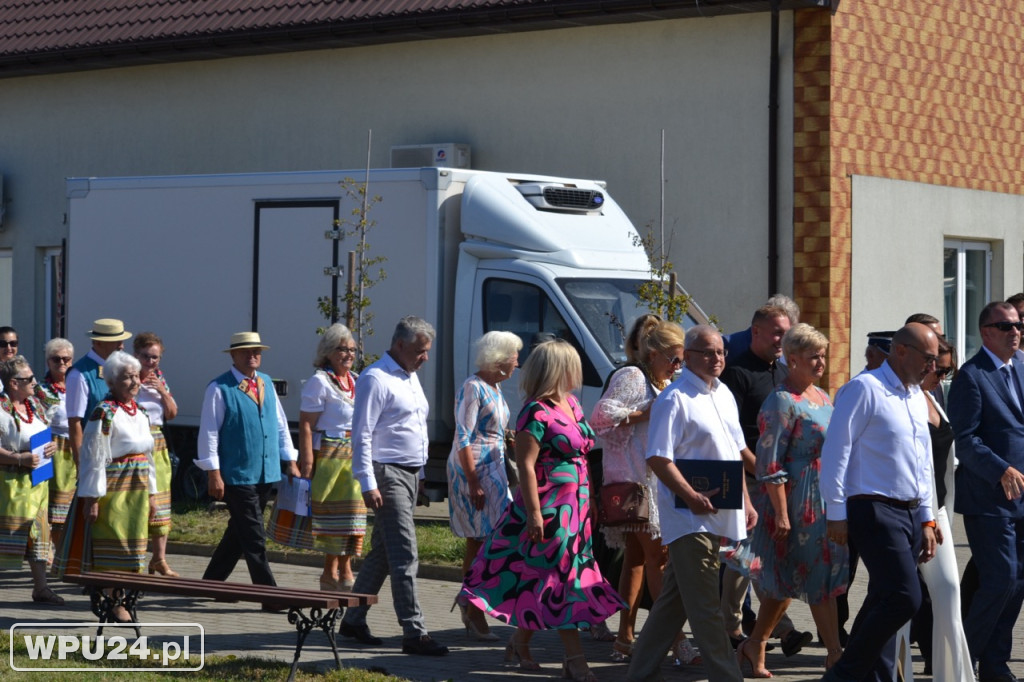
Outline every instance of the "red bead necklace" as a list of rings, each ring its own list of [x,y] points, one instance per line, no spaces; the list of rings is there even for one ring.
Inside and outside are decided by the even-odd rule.
[[[122,409],[130,416],[135,416],[137,413],[137,403],[133,399],[128,405],[115,399],[115,403]]]

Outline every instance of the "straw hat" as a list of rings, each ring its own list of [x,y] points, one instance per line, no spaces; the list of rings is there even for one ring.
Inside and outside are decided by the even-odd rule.
[[[94,320],[93,328],[89,333],[89,339],[97,341],[104,341],[109,342],[122,341],[132,337],[132,333],[125,331],[123,322],[121,320],[109,318]]]
[[[230,346],[223,351],[230,352],[234,350],[253,348],[265,349],[269,349],[269,346],[262,344],[259,334],[256,332],[239,332],[232,335]]]

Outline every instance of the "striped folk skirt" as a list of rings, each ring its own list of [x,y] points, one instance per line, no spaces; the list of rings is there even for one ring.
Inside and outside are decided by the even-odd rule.
[[[291,547],[318,550],[328,554],[360,556],[366,529],[367,512],[362,498],[361,487],[352,474],[352,460],[350,439],[323,438],[320,449],[315,453],[314,473],[311,484],[312,517],[295,516],[292,512],[275,509],[268,527],[268,533],[274,541]]]
[[[98,519],[90,524],[85,518],[80,498],[76,495],[71,506],[61,547],[55,563],[55,570],[58,575],[95,571],[121,571],[141,573],[145,567],[148,538],[150,498],[148,482],[149,476],[149,463],[146,454],[131,454],[113,461],[106,467],[107,493],[99,501]]]
[[[70,505],[77,487],[77,467],[74,461],[69,439],[65,436],[55,435],[53,441],[57,448],[52,458],[54,473],[53,478],[49,482],[49,522],[53,525],[61,525],[65,523]]]
[[[50,543],[50,529],[47,519],[48,497],[48,481],[32,486],[30,472],[11,466],[1,466],[0,471],[0,569],[14,570],[21,567],[23,560],[47,562]]]
[[[156,484],[157,492],[152,495],[151,499],[154,509],[154,514],[149,525],[149,536],[155,537],[168,535],[171,529],[171,480],[172,474],[169,450],[164,436],[160,426],[153,425],[150,430],[154,440],[153,455],[156,478]]]

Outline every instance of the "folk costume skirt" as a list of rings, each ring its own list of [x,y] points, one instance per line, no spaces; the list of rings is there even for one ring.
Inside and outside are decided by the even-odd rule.
[[[69,440],[66,436],[54,435],[53,441],[57,448],[53,455],[52,459],[54,474],[49,483],[49,522],[53,525],[61,525],[65,523],[76,488],[78,471],[72,453]]]
[[[98,518],[90,524],[83,515],[81,500],[76,494],[70,509],[61,548],[55,563],[55,571],[59,576],[92,571],[121,571],[141,573],[145,567],[150,513],[149,464],[146,454],[130,454],[112,461],[106,468],[107,493],[99,501]]]
[[[155,470],[157,492],[150,497],[155,511],[149,525],[149,533],[151,537],[165,536],[169,534],[171,527],[171,482],[172,472],[169,452],[166,441],[160,426],[154,424],[150,429],[154,440],[153,455]]]
[[[30,472],[13,466],[1,466],[0,471],[0,569],[20,569],[23,560],[45,562],[48,557],[50,542],[49,525],[47,521],[48,497],[48,481],[32,486]]]
[[[311,483],[311,496],[312,516],[300,516],[288,511],[275,508],[268,525],[268,534],[276,542],[293,548],[312,549],[338,555],[360,556],[366,531],[367,512],[362,497],[361,489],[352,472],[351,444],[349,439],[336,439],[324,437],[315,455],[314,472]]]

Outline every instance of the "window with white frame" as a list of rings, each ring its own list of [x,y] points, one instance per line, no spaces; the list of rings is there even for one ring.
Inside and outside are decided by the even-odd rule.
[[[944,246],[944,329],[947,339],[956,346],[961,362],[973,356],[981,347],[980,331],[978,327],[978,317],[982,309],[991,299],[991,245],[985,242],[958,240],[946,240]]]

